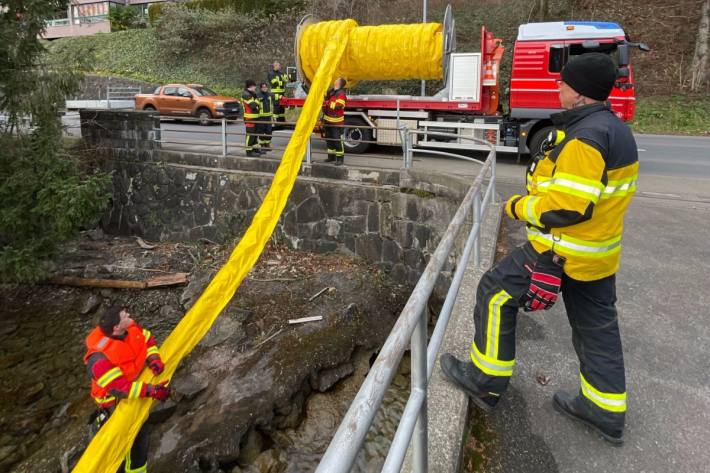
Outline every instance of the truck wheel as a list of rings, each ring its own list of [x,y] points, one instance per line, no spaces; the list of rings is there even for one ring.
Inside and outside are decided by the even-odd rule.
[[[156,111],[156,108],[154,106],[150,105],[147,105],[143,107],[143,111],[154,112]]]
[[[345,124],[348,125],[353,125],[353,127],[344,128],[344,146],[346,153],[351,153],[358,154],[366,152],[370,147],[371,143],[367,143],[373,139],[372,129],[367,127],[367,123],[363,120],[359,118],[350,118],[346,117]]]
[[[197,117],[200,125],[205,126],[211,125],[211,121],[212,115],[208,108],[200,108],[197,112]]]
[[[543,142],[551,131],[555,130],[555,126],[545,126],[536,131],[530,138],[528,142],[528,147],[531,158],[535,156],[539,153],[541,153],[541,149]]]

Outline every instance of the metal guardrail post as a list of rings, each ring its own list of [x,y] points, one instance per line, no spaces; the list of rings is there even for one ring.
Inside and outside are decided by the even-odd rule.
[[[491,177],[489,181],[489,185],[491,188],[491,192],[490,196],[491,200],[491,204],[496,202],[496,153],[493,153],[490,159],[492,159],[491,172]]]
[[[225,157],[227,156],[227,131],[226,118],[223,117],[221,120],[221,127],[222,149],[222,156]]]
[[[405,139],[406,143],[405,150],[405,169],[411,169],[413,162],[413,150],[412,152],[413,141],[412,136],[408,128],[404,127],[404,132],[403,132]]]
[[[311,139],[311,136],[310,135],[307,142],[306,155],[306,161],[308,165],[311,165],[312,161]]]
[[[402,148],[402,158],[403,168],[407,169],[407,130],[403,127],[398,127],[398,131],[400,135],[400,139]]]
[[[478,223],[482,221],[481,202],[481,195],[480,189],[473,195],[473,220],[472,225],[476,225]],[[480,264],[481,257],[480,254],[480,238],[478,234],[475,239],[474,248],[474,252],[473,256],[474,260],[474,264],[477,268]]]
[[[427,367],[428,308],[426,304],[421,312],[420,319],[413,333],[411,340],[411,391],[420,390],[423,395],[423,400],[413,435],[413,473],[427,473],[428,469],[428,414],[426,396],[428,380]]]

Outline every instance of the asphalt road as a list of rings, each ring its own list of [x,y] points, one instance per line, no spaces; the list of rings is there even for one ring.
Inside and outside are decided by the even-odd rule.
[[[662,135],[640,135],[636,136],[639,151],[640,167],[639,194],[652,197],[706,202],[710,200],[710,137]],[[165,119],[161,124],[163,148],[177,150],[221,154],[221,128],[218,124],[207,127]],[[417,153],[415,157],[414,167],[420,169],[475,176],[479,170],[476,164],[446,157]],[[375,146],[365,155],[347,155],[346,164],[353,166],[396,168],[401,166],[401,150],[395,147]],[[500,180],[513,184],[522,182],[524,174],[524,164],[517,164],[515,155],[500,153],[498,157],[497,173]],[[244,128],[241,123],[227,125],[228,155],[243,155]],[[275,150],[265,157],[277,159],[288,143],[291,131],[276,131],[272,143]],[[315,136],[312,142],[313,160],[325,159],[325,143]],[[79,134],[78,115],[71,114],[64,117],[71,134]],[[468,155],[480,159],[485,157],[485,153],[472,153]]]

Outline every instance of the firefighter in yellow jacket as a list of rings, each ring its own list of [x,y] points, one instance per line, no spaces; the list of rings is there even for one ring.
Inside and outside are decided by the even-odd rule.
[[[556,392],[552,403],[558,411],[595,429],[612,444],[622,444],[627,401],[623,356],[616,307],[615,275],[619,266],[624,214],[635,190],[638,168],[637,147],[630,129],[614,115],[606,101],[615,83],[616,67],[607,54],[591,53],[573,58],[564,68],[558,81],[560,100],[565,111],[553,116],[553,123],[562,129],[561,140],[549,139],[546,151],[531,162],[527,175],[527,196],[512,196],[504,206],[508,217],[526,222],[528,242],[508,255],[484,275],[479,283],[474,314],[475,333],[469,360],[461,361],[449,354],[443,354],[439,363],[445,376],[468,395],[476,405],[485,410],[493,408],[507,387],[515,362],[515,331],[518,309],[533,311],[550,309],[561,291],[572,332],[572,340],[580,365],[580,387],[578,393]]]

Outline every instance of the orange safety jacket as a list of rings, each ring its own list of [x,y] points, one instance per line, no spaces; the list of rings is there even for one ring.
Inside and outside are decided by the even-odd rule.
[[[149,332],[134,323],[127,328],[127,336],[122,340],[106,336],[100,328],[96,327],[86,338],[87,351],[84,357],[84,362],[87,363],[90,356],[95,353],[102,353],[115,367],[119,368],[120,372],[108,372],[99,379],[92,378],[91,395],[100,406],[115,403],[116,399],[109,392],[109,385],[113,379],[102,379],[109,377],[116,378],[122,376],[126,379],[128,383],[132,383],[137,378],[144,366],[149,350],[156,352],[151,354],[157,354],[157,347],[148,347],[148,342],[151,337]],[[138,397],[138,395],[128,397]]]
[[[323,119],[325,125],[332,124],[344,124],[344,114],[346,103],[346,95],[344,89],[338,89],[327,96],[327,97],[323,105],[324,114]]]

